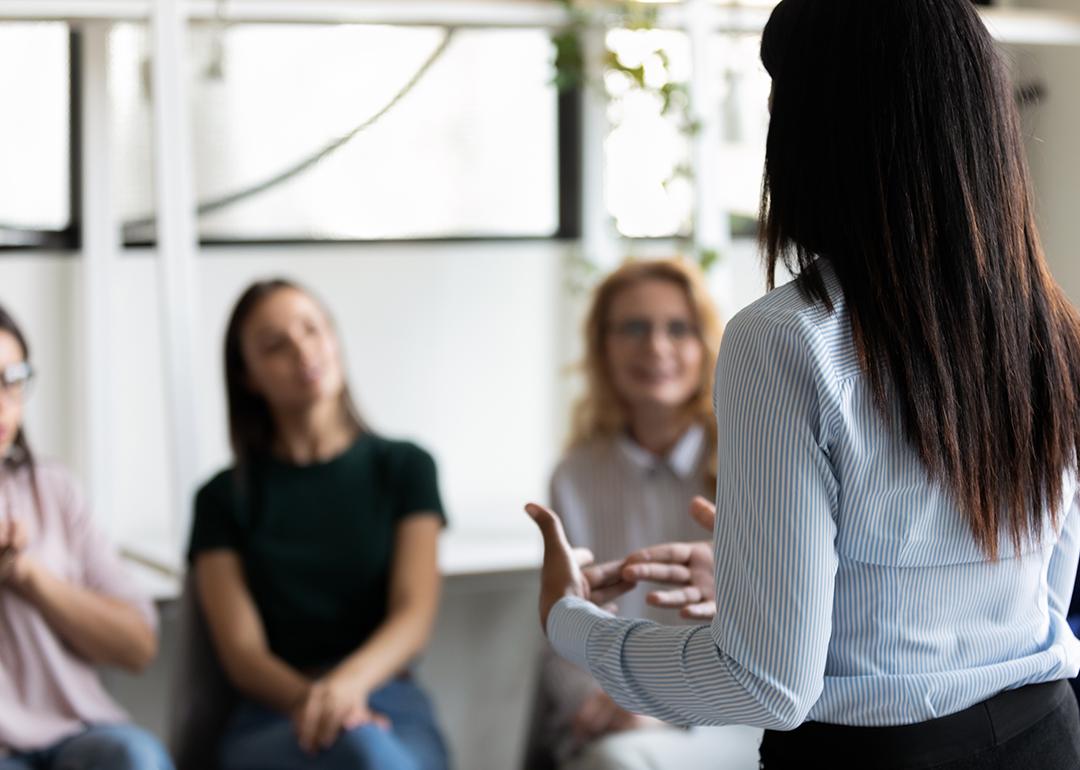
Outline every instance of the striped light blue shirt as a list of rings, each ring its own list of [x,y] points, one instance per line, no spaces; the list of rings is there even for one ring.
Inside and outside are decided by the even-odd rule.
[[[827,264],[823,270],[836,313],[809,303],[793,284],[777,289],[736,316],[726,329],[717,369],[715,401],[720,438],[715,542],[717,614],[711,626],[668,627],[641,620],[616,618],[579,599],[562,599],[549,615],[547,633],[557,652],[590,672],[622,707],[676,724],[710,725],[736,723],[784,731],[807,720],[848,725],[892,725],[919,722],[954,713],[1012,687],[1075,676],[1080,668],[1080,644],[1065,621],[1080,551],[1080,504],[1075,473],[1069,471],[1059,526],[1017,553],[1004,535],[999,562],[988,562],[948,494],[929,481],[920,460],[901,435],[884,424],[860,366],[839,284]]]

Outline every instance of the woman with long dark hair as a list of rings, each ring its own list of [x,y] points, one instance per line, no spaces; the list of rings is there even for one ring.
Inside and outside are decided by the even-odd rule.
[[[275,280],[255,283],[237,300],[225,336],[225,374],[234,465],[204,485],[197,495],[190,550],[198,596],[220,663],[242,701],[234,708],[218,752],[223,770],[317,769],[322,770],[443,770],[449,762],[427,697],[409,675],[409,666],[426,644],[436,615],[440,582],[436,559],[437,539],[444,521],[432,457],[415,445],[377,436],[360,420],[348,390],[337,333],[325,308],[308,292],[291,282]]]
[[[152,605],[124,569],[115,550],[94,523],[69,472],[55,461],[35,459],[23,422],[24,409],[34,371],[27,340],[12,316],[0,307],[0,770],[171,770],[172,763],[157,739],[135,725],[104,689],[96,669],[106,665],[138,672],[152,661],[157,651],[156,614]]]
[[[715,536],[716,614],[712,625],[680,630],[613,618],[586,602],[590,588],[571,558],[555,515],[529,505],[546,538],[541,615],[556,650],[590,671],[621,706],[670,721],[699,724],[740,723],[767,728],[761,754],[765,768],[803,767],[811,756],[839,768],[1074,768],[1080,765],[1080,718],[1066,681],[1080,670],[1080,644],[1065,622],[1080,546],[1077,462],[1080,446],[1080,318],[1048,273],[1035,225],[1023,142],[1006,67],[969,0],[783,0],[763,33],[762,58],[774,81],[763,206],[763,242],[770,278],[782,263],[797,277],[733,318],[721,346],[716,381],[719,457]]]

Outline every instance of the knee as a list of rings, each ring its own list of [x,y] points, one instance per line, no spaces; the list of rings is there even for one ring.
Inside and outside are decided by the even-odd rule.
[[[365,725],[343,733],[327,754],[331,764],[335,768],[339,766],[370,770],[420,770],[419,766],[398,738],[389,730],[373,725]]]
[[[112,770],[173,770],[173,764],[159,741],[153,736],[140,728],[126,727],[111,731],[102,737],[100,752],[103,757],[102,767],[106,767]]]

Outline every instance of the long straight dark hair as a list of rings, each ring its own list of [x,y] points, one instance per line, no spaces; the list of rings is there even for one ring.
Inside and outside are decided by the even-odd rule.
[[[333,328],[333,319],[326,307],[309,291],[295,282],[280,278],[255,282],[244,291],[234,307],[227,326],[224,350],[224,359],[230,439],[236,465],[242,471],[249,467],[253,460],[269,455],[277,434],[277,430],[270,407],[264,398],[251,390],[248,384],[248,372],[242,349],[242,333],[247,320],[258,304],[271,295],[282,290],[298,291],[314,299],[320,306]],[[346,419],[359,431],[367,430],[346,383],[341,396],[341,406]]]
[[[41,502],[37,480],[37,473],[36,460],[27,437],[24,426],[20,425],[13,444],[14,452],[3,461],[14,469],[25,467],[29,470],[34,500],[40,514]],[[0,330],[12,334],[22,351],[24,360],[30,362],[30,349],[27,340],[20,327],[14,318],[4,307],[0,306]]]
[[[773,13],[762,39],[762,61],[774,80],[762,208],[762,246],[772,287],[778,263],[799,277],[803,291],[832,310],[817,260],[827,258],[841,284],[856,340],[879,409],[888,419],[898,403],[902,429],[934,480],[950,491],[979,545],[992,559],[998,556],[1000,535],[1007,532],[1018,551],[1025,540],[1037,542],[1048,513],[1055,523],[1060,514],[1064,472],[1076,466],[1080,442],[1080,319],[1048,272],[1035,222],[1024,144],[1006,66],[970,0],[783,0]]]

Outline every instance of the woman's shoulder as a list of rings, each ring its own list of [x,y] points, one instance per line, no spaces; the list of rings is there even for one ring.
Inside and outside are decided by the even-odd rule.
[[[65,463],[56,459],[55,458],[36,458],[32,466],[28,463],[21,464],[14,472],[15,483],[23,487],[32,494],[36,485],[36,492],[46,500],[53,500],[59,502],[63,508],[79,504],[82,498],[82,488],[75,475]]]
[[[236,471],[235,466],[230,466],[220,470],[201,485],[196,493],[196,508],[210,505],[218,506],[231,503],[236,491]]]
[[[394,438],[373,434],[368,434],[360,439],[356,445],[359,450],[354,456],[363,463],[373,459],[379,471],[390,483],[413,484],[418,479],[433,479],[437,472],[435,459],[432,453],[414,441]]]
[[[77,487],[78,483],[74,474],[66,464],[56,458],[46,457],[35,459],[33,470],[38,484],[44,487],[53,486],[71,489]],[[19,469],[19,474],[29,478],[30,466],[24,463]]]
[[[737,313],[726,326],[723,343],[728,356],[743,357],[749,350],[771,355],[782,348],[797,349],[818,369],[827,369],[831,378],[842,380],[862,372],[860,359],[855,344],[843,294],[832,268],[826,265],[821,267],[819,273],[826,292],[833,306],[831,310],[807,292],[806,278],[799,278],[775,289]]]
[[[392,438],[377,434],[368,434],[358,440],[357,446],[362,447],[366,443],[376,456],[393,465],[421,461],[434,462],[431,452],[416,442],[405,439]]]
[[[822,302],[811,296],[807,289],[809,276],[800,277],[774,289],[746,307],[734,316],[725,329],[725,337],[733,331],[738,331],[752,325],[767,325],[776,328],[812,327],[826,325],[839,316],[843,315],[844,299],[834,272],[831,268],[824,264],[817,269],[826,293],[833,305],[833,312],[829,311]]]

